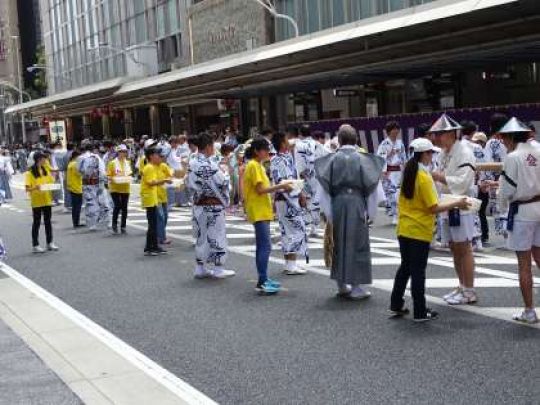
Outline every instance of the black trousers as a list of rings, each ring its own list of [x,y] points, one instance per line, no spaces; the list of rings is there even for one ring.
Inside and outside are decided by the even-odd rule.
[[[71,192],[72,210],[72,221],[73,227],[76,227],[80,225],[80,217],[83,200],[83,196],[84,195]]]
[[[424,318],[426,314],[425,287],[426,269],[429,253],[430,243],[400,236],[398,238],[401,256],[401,265],[398,270],[395,279],[391,297],[391,310],[401,310],[404,305],[404,294],[409,278],[411,278],[411,294],[413,299],[414,309],[414,318]]]
[[[117,229],[118,225],[118,217],[121,212],[121,228],[124,229],[126,228],[127,217],[128,213],[129,193],[111,193],[111,195],[114,205],[112,219],[112,225],[113,229]]]
[[[478,213],[480,221],[481,229],[481,239],[484,243],[489,240],[489,230],[486,212],[489,201],[489,193],[478,191],[478,197],[482,202]]]
[[[158,250],[157,225],[157,207],[146,207],[146,213],[148,224],[146,240],[145,252],[150,251],[154,251]]]
[[[52,224],[51,226],[52,206],[43,206],[45,207],[32,208],[33,215],[32,236],[32,242],[34,247],[39,245],[39,232],[41,224],[41,219],[43,215],[46,235],[46,240],[47,244],[52,243],[53,239]]]

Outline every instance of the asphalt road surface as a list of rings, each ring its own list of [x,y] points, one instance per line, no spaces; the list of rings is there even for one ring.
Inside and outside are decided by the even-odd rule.
[[[286,289],[277,296],[263,297],[255,293],[254,243],[252,227],[239,217],[228,217],[228,233],[231,252],[226,266],[237,271],[237,277],[221,281],[193,280],[192,273],[194,262],[192,232],[189,209],[175,209],[169,220],[169,235],[173,240],[169,256],[143,257],[145,217],[135,198],[131,203],[127,236],[113,236],[106,232],[73,231],[70,226],[70,215],[55,207],[53,216],[55,239],[61,252],[31,255],[29,203],[21,191],[16,191],[16,200],[0,208],[0,233],[9,246],[9,265],[39,285],[200,391],[222,404],[540,404],[540,329],[513,323],[510,316],[522,305],[518,286],[516,261],[511,252],[500,250],[477,254],[477,283],[480,301],[477,305],[457,308],[446,306],[439,298],[456,285],[452,263],[446,252],[432,252],[428,270],[427,291],[429,304],[440,312],[441,318],[432,323],[416,324],[409,319],[389,319],[386,314],[392,280],[399,262],[399,253],[393,229],[381,213],[371,233],[375,281],[371,300],[358,303],[341,301],[335,298],[335,287],[322,263],[322,234],[310,241],[311,259],[308,276],[282,276],[279,247],[275,246],[270,267],[272,277],[281,281]],[[536,294],[540,293],[539,271],[535,269]]]

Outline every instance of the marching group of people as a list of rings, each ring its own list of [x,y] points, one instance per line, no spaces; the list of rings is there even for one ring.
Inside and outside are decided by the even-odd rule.
[[[195,244],[194,278],[231,278],[236,272],[226,268],[227,255],[226,216],[233,206],[240,204],[255,233],[257,281],[256,290],[264,294],[276,294],[282,289],[279,281],[269,278],[268,265],[272,247],[270,223],[278,219],[286,275],[303,275],[306,269],[297,263],[299,258],[309,259],[308,239],[317,234],[322,220],[325,224],[325,256],[340,298],[360,301],[370,296],[367,286],[372,282],[369,228],[376,215],[379,204],[384,201],[392,223],[396,225],[402,264],[396,274],[389,311],[392,317],[409,314],[403,298],[410,278],[415,322],[437,319],[438,313],[426,306],[425,293],[426,269],[430,248],[436,243],[449,246],[453,257],[459,286],[443,297],[449,305],[475,304],[478,300],[474,284],[474,249],[488,242],[486,209],[496,218],[496,230],[507,237],[508,247],[517,253],[520,285],[525,305],[524,310],[514,316],[514,320],[529,323],[538,322],[533,303],[532,259],[540,266],[540,147],[534,138],[534,128],[499,113],[492,118],[490,140],[472,122],[458,123],[444,113],[436,122],[419,127],[415,138],[406,149],[398,122],[390,122],[385,126],[386,137],[373,155],[360,148],[357,129],[343,124],[335,137],[330,139],[306,126],[289,128],[283,133],[268,130],[242,144],[233,133],[221,140],[208,133],[157,140],[143,138],[138,151],[132,142],[99,145],[89,139],[60,153],[61,146],[35,150],[29,155],[26,183],[33,211],[32,241],[35,254],[45,252],[39,243],[39,229],[43,218],[46,234],[46,250],[56,251],[51,223],[51,208],[56,195],[64,189],[64,204],[71,210],[74,229],[85,226],[91,231],[109,227],[114,234],[125,234],[132,180],[139,177],[141,206],[145,209],[148,224],[144,254],[150,256],[166,255],[170,241],[166,235],[168,211],[172,204],[191,206]],[[81,224],[81,211],[84,206],[86,222]]]

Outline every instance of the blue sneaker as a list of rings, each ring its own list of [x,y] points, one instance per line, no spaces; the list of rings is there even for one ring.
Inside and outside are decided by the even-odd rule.
[[[271,279],[267,279],[267,281],[266,282],[278,288],[282,287],[281,286],[281,283],[278,281]]]
[[[268,279],[266,282],[262,284],[258,284],[255,289],[258,292],[264,294],[275,294],[279,292],[280,291],[280,287],[278,287],[268,282],[270,281]]]

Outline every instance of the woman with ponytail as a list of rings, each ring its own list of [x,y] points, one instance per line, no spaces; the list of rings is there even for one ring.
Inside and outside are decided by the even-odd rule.
[[[405,307],[404,294],[409,278],[411,278],[411,290],[414,306],[414,321],[421,322],[432,320],[438,317],[438,313],[426,307],[425,296],[425,272],[435,224],[435,214],[457,208],[465,210],[468,206],[467,199],[463,198],[447,204],[439,204],[437,194],[434,183],[429,171],[429,166],[432,161],[432,154],[435,148],[429,140],[424,138],[420,138],[413,141],[410,146],[413,152],[412,156],[405,166],[399,199],[399,217],[397,231],[401,257],[401,264],[396,275],[391,298],[390,313],[394,316],[404,316],[410,311]]]

